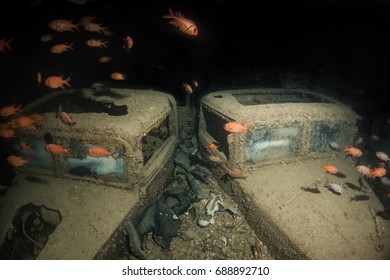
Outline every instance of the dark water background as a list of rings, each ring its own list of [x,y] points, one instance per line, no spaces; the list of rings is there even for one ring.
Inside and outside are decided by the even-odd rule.
[[[43,86],[37,86],[36,77],[37,71],[42,72],[44,78],[51,75],[70,76],[72,88],[89,87],[92,83],[100,82],[113,87],[125,87],[148,88],[169,92],[181,103],[185,100],[181,84],[196,79],[201,85],[196,94],[197,99],[211,91],[259,86],[282,86],[281,73],[291,72],[308,80],[314,87],[321,77],[327,77],[322,85],[329,86],[332,96],[348,102],[366,119],[368,124],[378,115],[384,119],[390,117],[389,77],[389,35],[388,22],[390,7],[385,1],[378,0],[368,1],[305,1],[220,1],[216,0],[204,1],[107,1],[101,0],[89,2],[85,5],[77,5],[65,0],[51,1],[45,0],[39,4],[35,1],[12,1],[9,8],[2,7],[2,13],[10,16],[0,18],[0,38],[13,37],[12,50],[0,54],[0,106],[12,104],[26,104],[51,91]],[[110,37],[85,31],[57,33],[48,27],[49,22],[55,19],[72,19],[77,22],[86,15],[96,15],[98,22],[112,30],[114,35]],[[199,35],[195,38],[187,36],[171,25],[162,16],[167,14],[169,7],[195,21],[199,29]],[[49,50],[53,44],[74,42],[74,50],[61,54],[52,54]],[[108,40],[108,49],[90,48],[84,42],[92,38]],[[129,34],[135,42],[132,52],[127,54],[122,47],[122,39]],[[108,75],[115,71],[128,73],[129,79],[125,81],[112,81]],[[54,40],[46,43],[40,41],[40,36],[47,33],[54,35]],[[100,64],[97,59],[104,55],[113,57],[112,63]],[[6,174],[9,170],[6,164],[1,163],[1,167]],[[6,155],[2,154],[1,162]]]
[[[246,87],[260,84],[277,86],[279,82],[278,72],[287,70],[304,71],[316,75],[324,73],[338,77],[355,88],[363,90],[374,99],[383,99],[378,104],[380,109],[384,110],[383,97],[388,103],[388,50],[389,30],[386,26],[389,13],[389,4],[379,0],[369,1],[279,1],[187,1],[110,1],[99,0],[82,5],[77,5],[65,0],[51,1],[45,0],[34,6],[34,1],[12,1],[10,8],[1,10],[11,16],[11,20],[2,16],[0,28],[0,38],[13,36],[12,50],[0,56],[1,70],[0,82],[3,98],[17,99],[20,103],[34,99],[51,90],[36,86],[36,72],[40,71],[44,76],[60,74],[72,77],[72,87],[88,87],[91,83],[100,81],[114,84],[107,75],[113,71],[128,72],[129,78],[128,82],[116,83],[121,86],[134,86],[166,90],[179,97],[182,93],[179,89],[181,82],[198,78],[202,83],[202,94],[209,91],[234,87]],[[51,30],[47,24],[55,18],[72,19],[77,22],[86,15],[96,15],[97,21],[110,28],[115,34],[110,37],[85,31],[59,33]],[[185,36],[161,17],[167,14],[169,6],[197,23],[200,35],[195,38]],[[64,54],[53,54],[48,51],[53,44],[74,42],[74,50]],[[91,38],[100,38],[109,41],[107,49],[98,49],[85,46],[85,41]],[[133,52],[129,55],[122,50],[122,38],[130,34],[135,42]],[[103,65],[96,61],[102,55],[113,56],[113,62]],[[55,34],[54,41],[42,43],[39,38],[46,33]]]

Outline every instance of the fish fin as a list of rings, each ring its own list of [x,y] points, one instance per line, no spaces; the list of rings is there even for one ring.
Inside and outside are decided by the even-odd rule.
[[[178,26],[178,24],[176,20],[173,20],[169,22],[171,24],[175,26]]]
[[[171,8],[169,8],[168,11],[169,11],[169,15],[164,15],[163,18],[174,18],[175,16]]]

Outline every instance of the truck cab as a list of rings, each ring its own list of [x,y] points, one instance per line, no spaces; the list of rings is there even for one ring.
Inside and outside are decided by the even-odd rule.
[[[169,94],[152,90],[114,88],[99,90],[86,88],[65,90],[49,93],[24,107],[22,114],[11,117],[15,124],[20,115],[34,117],[35,122],[33,126],[16,128],[17,137],[5,142],[9,147],[9,153],[29,160],[25,166],[15,168],[17,173],[14,186],[8,189],[6,196],[0,197],[1,207],[0,239],[11,238],[18,224],[18,213],[28,205],[31,211],[20,214],[29,218],[22,221],[22,225],[39,212],[31,207],[55,210],[62,218],[48,240],[41,241],[35,257],[39,259],[92,259],[129,212],[149,196],[155,196],[163,186],[163,183],[173,171],[172,157],[178,135],[177,109],[175,99]],[[70,152],[65,154],[50,153],[46,146],[50,144],[58,145]],[[95,146],[105,150],[106,154],[98,155],[88,152]],[[59,109],[71,117],[71,122],[63,121],[59,115]],[[21,140],[28,145],[28,149],[19,144]]]
[[[384,209],[367,182],[374,179],[363,177],[355,168],[358,163],[357,159],[346,155],[343,150],[348,146],[352,146],[357,130],[356,124],[360,117],[347,106],[333,99],[308,90],[275,88],[255,88],[249,89],[212,92],[202,98],[199,126],[199,140],[201,144],[204,158],[218,157],[220,161],[210,160],[210,165],[214,166],[213,173],[223,187],[237,203],[248,221],[258,235],[269,247],[274,257],[282,259],[381,259],[389,257],[389,250],[382,250],[390,247],[389,226],[375,214]],[[223,129],[227,122],[238,122],[249,129],[241,133],[231,133]],[[328,164],[336,166],[339,170],[336,175],[328,173],[322,167]],[[330,184],[337,184],[345,190],[340,194],[329,188]],[[210,152],[210,143],[218,143],[218,149]],[[237,178],[228,174],[232,170],[242,175]],[[331,148],[330,143],[337,143],[341,149],[337,150]]]

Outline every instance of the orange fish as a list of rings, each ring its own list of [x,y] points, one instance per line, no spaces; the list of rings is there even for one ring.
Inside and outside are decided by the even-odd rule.
[[[191,36],[197,36],[198,34],[198,29],[196,25],[193,21],[186,18],[179,12],[173,13],[171,9],[169,7],[169,15],[166,15],[162,17],[172,19],[169,23],[177,27],[183,32]]]
[[[237,179],[245,179],[248,177],[242,173],[243,172],[233,170],[229,170],[228,173],[229,176],[234,179],[234,178]]]
[[[21,116],[17,118],[12,120],[11,123],[12,127],[15,128],[26,128],[36,130],[36,124],[35,120],[30,117],[26,116]]]
[[[11,47],[10,43],[12,42],[13,38],[8,39],[8,40],[5,38],[1,39],[0,40],[0,53],[5,53],[6,51],[11,49]]]
[[[90,15],[86,16],[80,19],[80,21],[78,23],[79,26],[83,26],[95,20],[96,20],[96,15]]]
[[[62,106],[59,106],[58,109],[56,116],[56,118],[60,118],[60,119],[63,123],[68,125],[72,127],[77,123],[75,122],[73,122],[73,120],[71,116],[67,113],[62,110]]]
[[[104,157],[111,157],[116,160],[118,159],[113,155],[117,152],[110,153],[107,149],[97,146],[93,146],[95,147],[92,147],[87,150],[87,154],[90,156],[97,158]]]
[[[67,149],[62,146],[54,144],[47,144],[45,148],[47,152],[48,152],[54,155],[71,155],[72,151],[72,149]]]
[[[104,33],[104,35],[109,36],[113,36],[114,35],[113,31],[112,31],[108,29],[108,31],[107,29]]]
[[[42,42],[48,42],[50,41],[55,37],[51,34],[45,34],[41,36],[40,39]]]
[[[30,118],[34,120],[36,124],[40,125],[44,124],[42,123],[48,119],[46,117],[42,115],[37,113],[32,113],[34,114],[29,115]]]
[[[210,143],[209,147],[210,151],[212,151],[217,148],[219,147],[219,143],[215,141],[214,141]]]
[[[4,128],[0,130],[0,137],[3,138],[9,138],[16,137],[16,135],[15,131],[11,128]]]
[[[234,133],[240,133],[250,131],[248,130],[254,126],[245,126],[241,123],[235,122],[229,122],[224,125],[224,129],[229,132]]]
[[[225,160],[220,157],[216,155],[209,155],[210,160],[218,164],[221,164],[226,162],[226,160]]]
[[[323,167],[327,173],[328,172],[332,174],[336,174],[338,173],[338,169],[335,166],[327,164],[326,165],[322,165],[322,169]]]
[[[379,167],[374,169],[370,172],[370,178],[382,177],[386,175],[387,170],[383,167]]]
[[[193,93],[193,91],[192,87],[188,84],[184,82],[183,83],[183,88],[186,93],[191,94]]]
[[[126,36],[123,40],[123,47],[125,51],[129,53],[130,52],[131,52],[132,47],[134,43],[133,39],[129,36]]]
[[[9,164],[16,168],[21,167],[27,164],[29,160],[26,160],[21,157],[13,155],[11,155],[7,157],[7,160]]]
[[[350,146],[347,146],[344,150],[344,151],[346,154],[350,154],[353,157],[361,157],[362,155],[362,153],[360,149]]]
[[[109,28],[107,27],[102,27],[101,24],[96,23],[92,22],[89,22],[83,25],[83,26],[86,31],[93,32],[104,33],[102,34],[108,35],[105,33],[109,32]]]
[[[45,85],[53,89],[60,88],[65,89],[65,85],[66,86],[70,87],[71,85],[69,84],[71,77],[69,77],[64,80],[62,75],[60,76],[52,76],[48,77],[45,81]]]
[[[86,44],[91,47],[97,47],[101,48],[103,47],[107,48],[107,45],[108,41],[105,41],[98,39],[99,40],[95,39],[91,39],[86,41]]]
[[[21,104],[16,107],[16,106],[14,103],[13,105],[2,107],[0,110],[0,116],[5,117],[11,116],[17,113],[22,111],[21,108],[22,105]]]
[[[112,78],[114,80],[125,80],[127,79],[127,75],[124,73],[118,72],[114,72],[110,74],[110,78]]]
[[[11,128],[12,126],[11,121],[3,123],[0,123],[0,130],[3,129],[7,128]]]
[[[51,47],[50,52],[57,54],[61,54],[63,52],[70,51],[68,50],[73,50],[73,43],[69,44],[70,45],[66,44],[57,44]]]
[[[101,63],[107,63],[111,61],[112,59],[112,57],[105,56],[101,56],[103,57],[100,57],[98,61]]]
[[[77,24],[73,24],[71,20],[58,19],[54,20],[49,23],[49,27],[54,30],[60,32],[69,31],[73,32],[75,28],[75,30],[80,31]]]

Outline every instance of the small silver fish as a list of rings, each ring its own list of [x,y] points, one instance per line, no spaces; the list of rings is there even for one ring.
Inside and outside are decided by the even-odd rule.
[[[338,143],[334,142],[330,142],[329,145],[333,150],[340,151],[340,147]]]
[[[368,167],[363,165],[360,165],[356,167],[357,171],[362,174],[368,177],[371,175],[372,170]]]
[[[344,187],[341,185],[334,183],[327,183],[326,186],[327,187],[337,193],[341,195],[341,194],[344,190]]]
[[[360,136],[356,137],[356,138],[354,142],[354,145],[357,146],[363,144],[364,140],[365,139],[361,136]]]
[[[387,186],[390,186],[390,179],[387,177],[381,177],[380,179],[383,184]]]
[[[376,151],[376,156],[380,159],[386,162],[390,162],[390,158],[389,155],[385,154],[384,152],[378,151],[377,153]]]
[[[103,83],[95,82],[97,83],[93,83],[91,86],[91,88],[95,89],[95,91],[101,91],[105,89],[105,85]]]

